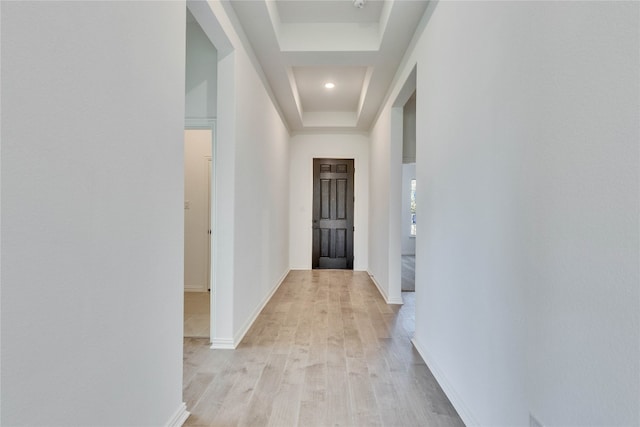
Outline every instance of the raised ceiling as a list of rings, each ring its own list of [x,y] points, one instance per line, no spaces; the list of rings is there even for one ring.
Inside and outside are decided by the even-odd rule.
[[[293,75],[300,98],[301,109],[306,112],[320,112],[324,111],[351,112],[357,111],[359,98],[364,84],[367,68],[362,66],[307,66],[303,67],[293,67]],[[330,89],[325,88],[325,83],[330,83],[336,86]]]
[[[379,22],[382,10],[383,1],[371,1],[366,4],[367,7],[360,8],[354,7],[353,1],[345,0],[328,0],[322,1],[300,0],[296,1],[292,0],[277,0],[276,5],[281,23],[375,23]]]
[[[293,132],[342,131],[350,130],[368,131],[382,103],[400,62],[425,11],[428,0],[366,0],[363,8],[354,7],[354,0],[233,0],[226,4],[231,5],[259,61],[288,126]],[[327,82],[335,83],[334,89],[324,89]]]

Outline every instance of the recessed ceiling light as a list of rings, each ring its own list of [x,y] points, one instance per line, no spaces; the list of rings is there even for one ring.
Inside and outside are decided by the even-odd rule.
[[[327,89],[333,89],[335,86],[335,84],[331,82],[328,82],[324,84],[324,87]]]

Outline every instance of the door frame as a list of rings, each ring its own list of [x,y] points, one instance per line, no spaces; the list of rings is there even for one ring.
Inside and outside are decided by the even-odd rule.
[[[210,340],[213,336],[215,316],[211,315],[215,306],[216,284],[215,276],[217,255],[216,250],[217,222],[214,214],[217,210],[215,185],[216,183],[216,162],[217,158],[216,151],[216,119],[185,119],[185,130],[211,130],[211,157],[210,162],[211,166],[211,170],[209,186],[210,190],[209,219],[211,233],[209,241],[210,242],[209,259],[209,271],[208,276],[209,280],[208,287],[210,291]]]
[[[388,303],[395,304],[403,304],[401,286],[401,258],[402,254],[401,247],[402,219],[402,178],[403,124],[404,106],[413,93],[417,91],[417,62],[407,77],[401,89],[392,105],[390,119],[391,136],[389,162],[390,167],[389,208],[388,287]],[[418,163],[416,160],[416,178],[417,176]],[[418,242],[418,236],[416,236],[416,247]],[[418,264],[415,271],[419,269]]]
[[[207,172],[207,186],[206,193],[208,214],[207,212],[208,224],[207,255],[208,260],[207,283],[207,290],[211,293],[212,264],[212,238],[213,234],[212,229],[212,214],[213,210],[212,208],[213,168],[213,155],[205,158],[205,165]],[[213,130],[212,133],[212,140],[216,140],[213,136]]]

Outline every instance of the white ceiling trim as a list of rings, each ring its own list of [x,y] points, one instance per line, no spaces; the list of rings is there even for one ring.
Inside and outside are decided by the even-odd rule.
[[[379,32],[381,41],[388,27],[388,26],[391,15],[394,5],[395,0],[385,0],[381,14],[381,17],[379,23]]]
[[[381,0],[367,0],[364,8],[355,8],[353,0],[275,0],[279,14],[281,23],[320,23],[333,22],[356,23],[376,23],[380,21],[380,17],[385,1]]]
[[[375,52],[379,51],[383,36],[387,28],[394,0],[384,0],[379,20],[375,22],[334,22],[330,23],[310,22],[291,22],[283,23],[276,1],[267,0],[266,4],[271,24],[274,30],[281,52],[343,52],[370,51]]]
[[[281,24],[278,40],[281,51],[286,52],[340,52],[363,51],[373,51],[377,52],[380,48],[381,39],[378,24],[357,24],[341,23],[319,24],[314,23],[308,24],[292,24]]]
[[[363,10],[354,8],[350,0],[291,0],[284,2],[280,0],[222,0],[227,5],[231,5],[263,69],[269,84],[292,132],[327,130],[335,129],[341,132],[348,130],[367,132],[379,113],[382,103],[387,99],[389,90],[417,26],[427,6],[427,0],[368,0],[365,9],[369,6],[376,6],[375,14],[371,9],[368,17],[363,16],[353,19]],[[295,78],[294,67],[330,67],[358,66],[367,68],[363,82],[351,82],[360,86],[353,99],[353,111],[346,112],[337,105],[335,111],[321,111],[325,108],[317,102],[314,111],[305,111],[304,103],[306,98],[301,94],[310,93]],[[279,10],[287,13],[287,21],[283,23]],[[312,88],[318,87],[319,82],[304,82]]]
[[[275,1],[265,1],[266,6],[270,22],[273,29],[276,35],[276,39],[280,39],[281,26],[282,24],[277,6]]]
[[[359,122],[364,105],[368,90],[370,86],[371,79],[373,72],[373,67],[368,67],[366,73],[361,90],[360,98],[358,104],[357,115],[357,119]]]
[[[292,67],[287,67],[286,72],[287,74],[287,78],[289,82],[294,99],[295,104],[300,122],[304,123],[304,113],[301,100],[300,101],[300,96],[295,77]]]
[[[303,116],[303,123],[305,127],[321,127],[344,128],[352,128],[357,126],[357,114],[354,112],[306,112]]]

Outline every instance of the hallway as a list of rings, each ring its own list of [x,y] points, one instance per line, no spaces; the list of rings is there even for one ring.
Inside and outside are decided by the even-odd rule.
[[[206,339],[186,338],[184,348],[184,399],[191,414],[185,425],[194,426],[213,426],[247,425],[262,426],[358,425],[367,426],[461,426],[462,422],[410,341],[414,330],[414,293],[403,294],[405,306],[387,305],[365,272],[330,270],[292,271],[260,315],[237,350],[210,350]]]

